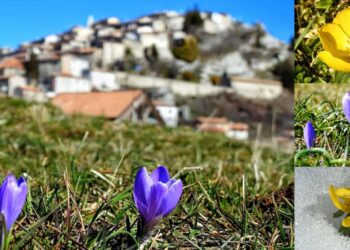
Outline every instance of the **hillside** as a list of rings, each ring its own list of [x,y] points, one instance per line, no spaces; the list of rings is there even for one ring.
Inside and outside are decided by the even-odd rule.
[[[86,77],[87,71],[123,71],[174,79],[178,79],[205,84],[228,85],[227,78],[237,76],[248,78],[259,78],[281,80],[288,88],[292,86],[293,57],[290,46],[272,36],[261,23],[251,24],[242,23],[225,13],[205,12],[194,9],[184,13],[169,11],[154,13],[124,22],[117,17],[111,17],[101,20],[95,20],[90,16],[86,26],[75,26],[61,33],[48,35],[27,43],[22,43],[16,50],[0,49],[0,59],[11,57],[15,57],[23,61],[26,69],[26,74],[45,89],[49,89],[48,83],[54,74],[65,72],[78,77]],[[77,60],[74,67],[66,62],[71,60]]]
[[[146,166],[150,170],[161,164],[167,166],[172,174],[183,180],[185,189],[180,204],[172,214],[163,221],[153,235],[153,241],[145,244],[146,249],[219,247],[225,245],[228,249],[239,248],[244,244],[247,248],[262,247],[280,248],[293,246],[293,232],[294,210],[292,190],[289,186],[293,181],[293,167],[292,156],[260,147],[234,141],[217,134],[202,134],[185,127],[173,129],[152,126],[110,122],[103,119],[80,116],[67,117],[50,105],[41,105],[0,97],[0,165],[1,177],[10,171],[18,175],[24,175],[28,180],[30,191],[25,208],[13,230],[14,238],[12,247],[55,249],[120,249],[135,245],[137,212],[132,200],[131,190],[136,172],[140,166]]]

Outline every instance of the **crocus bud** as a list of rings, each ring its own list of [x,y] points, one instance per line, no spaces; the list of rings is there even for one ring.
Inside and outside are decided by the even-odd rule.
[[[134,201],[139,212],[142,218],[142,232],[138,234],[141,236],[146,236],[151,233],[156,225],[165,217],[175,209],[181,197],[183,188],[181,180],[170,179],[169,173],[166,167],[162,166],[159,166],[149,175],[146,168],[142,167],[137,173],[133,191]]]
[[[9,174],[4,180],[0,188],[0,210],[5,220],[7,234],[13,225],[20,214],[25,203],[27,195],[27,191],[28,191],[26,182],[24,178],[22,177],[17,180],[16,181],[16,177],[11,174]]]
[[[314,146],[314,145],[316,138],[316,134],[311,122],[312,121],[308,121],[304,128],[304,139],[307,149],[309,149]]]
[[[350,124],[350,92],[348,92],[343,96],[342,103],[343,111],[345,116],[349,122]]]

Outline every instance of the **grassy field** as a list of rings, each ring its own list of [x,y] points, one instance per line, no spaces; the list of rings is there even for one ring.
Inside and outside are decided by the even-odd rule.
[[[339,11],[349,6],[350,0],[296,0],[295,9],[295,23],[296,39],[294,44],[295,58],[294,82],[302,83],[319,82],[323,83],[349,81],[350,77],[340,73],[336,73],[318,58],[318,53],[323,50],[322,45],[318,36],[318,30],[327,23],[331,23],[333,19]]]
[[[236,142],[217,134],[203,134],[184,127],[173,129],[143,125],[110,122],[103,119],[78,116],[68,117],[49,105],[29,104],[19,101],[0,97],[0,165],[1,177],[10,171],[18,175],[23,175],[28,179],[29,193],[25,207],[12,232],[13,237],[11,249],[136,249],[140,244],[136,237],[138,214],[132,199],[132,189],[136,171],[143,165],[150,171],[160,164],[167,166],[173,176],[183,179],[184,191],[179,205],[170,216],[164,219],[149,241],[142,244],[143,249],[200,249],[204,248],[241,249],[291,249],[294,245],[293,163],[292,156],[240,142]]]
[[[322,166],[326,165],[337,166],[350,166],[350,160],[348,156],[349,152],[350,125],[343,114],[342,107],[342,98],[346,92],[350,90],[350,85],[339,85],[319,84],[315,85],[299,84],[295,86],[295,138],[296,160],[296,165],[301,166]],[[316,142],[315,149],[307,150],[303,138],[303,128],[309,119],[311,121],[315,129],[317,137]]]

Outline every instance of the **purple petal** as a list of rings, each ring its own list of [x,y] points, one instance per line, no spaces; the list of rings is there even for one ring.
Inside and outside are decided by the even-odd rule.
[[[345,116],[350,123],[350,92],[347,92],[344,96],[342,100],[343,111]]]
[[[163,214],[163,217],[165,217],[173,211],[176,207],[179,201],[182,194],[183,188],[182,181],[180,180],[175,181],[170,187],[168,192],[164,198],[160,207],[158,213]]]
[[[304,128],[304,138],[307,149],[309,149],[314,146],[314,145],[316,138],[316,134],[311,122],[309,121],[308,121]]]
[[[163,214],[158,213],[159,208],[165,195],[167,194],[168,190],[167,185],[161,182],[154,184],[151,188],[148,207],[147,211],[147,215],[144,217],[146,224],[150,223],[154,220],[159,218],[158,217]]]
[[[8,175],[5,179],[1,187],[0,194],[0,209],[5,218],[7,231],[10,231],[11,228],[21,212],[25,203],[28,190],[25,180],[21,178],[17,181],[13,175]]]
[[[169,173],[166,167],[162,166],[158,166],[151,174],[151,176],[153,183],[155,183],[159,181],[165,183],[167,183],[170,179]]]
[[[171,179],[166,183],[168,187],[168,189],[178,180],[173,179]]]
[[[142,167],[137,173],[136,175],[133,193],[134,200],[137,207],[141,214],[142,213],[146,213],[147,212],[143,209],[148,207],[148,199],[149,197],[152,184],[152,180],[144,167]]]

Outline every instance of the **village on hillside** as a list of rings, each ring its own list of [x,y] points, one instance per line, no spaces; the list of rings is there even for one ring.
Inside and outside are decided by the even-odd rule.
[[[288,46],[269,35],[260,24],[250,26],[234,20],[230,15],[220,13],[192,11],[183,14],[172,11],[157,13],[141,17],[132,21],[122,22],[115,16],[96,22],[93,17],[89,17],[85,26],[77,26],[61,34],[49,35],[41,39],[21,44],[17,49],[0,48],[0,94],[29,101],[42,102],[50,102],[67,114],[79,113],[91,116],[102,116],[108,119],[118,121],[124,120],[177,127],[179,125],[190,125],[201,131],[222,133],[231,138],[242,140],[249,140],[253,123],[251,116],[264,120],[279,99],[284,97],[283,79],[273,74],[280,65],[288,60]],[[293,142],[292,132],[287,121],[282,126],[284,130],[275,137],[281,141]],[[228,115],[230,108],[234,102],[217,104],[216,100],[233,98],[236,103],[234,115]],[[207,96],[216,96],[206,111],[200,112],[193,107],[209,102]],[[230,47],[221,46],[219,38],[231,41]],[[261,105],[255,109],[253,105]]]

